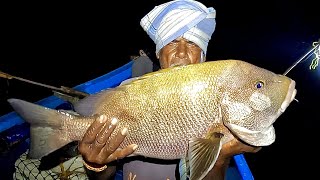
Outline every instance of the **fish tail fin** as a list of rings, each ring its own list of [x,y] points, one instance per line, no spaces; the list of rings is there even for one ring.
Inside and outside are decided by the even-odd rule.
[[[22,100],[18,99],[8,99],[8,101],[15,111],[19,115],[26,121],[30,124],[30,147],[28,157],[34,159],[38,159],[43,157],[73,141],[65,136],[66,132],[63,132],[62,127],[64,119],[71,118],[66,115],[56,110],[47,108],[39,105]]]

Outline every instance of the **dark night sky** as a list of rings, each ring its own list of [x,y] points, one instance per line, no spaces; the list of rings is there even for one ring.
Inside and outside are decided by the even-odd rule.
[[[130,61],[130,56],[138,54],[139,49],[143,49],[153,58],[155,46],[139,25],[140,19],[156,5],[165,1],[136,1],[127,2],[112,2],[112,4],[80,3],[51,4],[47,3],[34,5],[14,4],[3,6],[1,29],[2,56],[0,62],[0,70],[16,76],[56,86],[74,86],[104,74]],[[281,74],[298,59],[312,48],[312,43],[320,38],[320,12],[314,1],[308,0],[270,0],[256,1],[213,0],[202,1],[205,5],[214,7],[217,12],[217,26],[208,48],[207,60],[213,60],[234,58],[244,60]],[[265,147],[258,153],[245,155],[252,172],[256,179],[278,179],[280,175],[294,177],[302,174],[305,178],[316,176],[315,167],[317,155],[315,146],[318,139],[319,117],[320,67],[315,71],[310,71],[308,66],[311,62],[310,58],[292,70],[288,75],[296,81],[297,85],[299,103],[294,102],[287,110],[274,124],[277,136],[276,142],[269,147]],[[1,114],[12,111],[6,102],[7,97],[20,98],[31,101],[36,101],[52,94],[49,90],[13,80],[8,82],[0,78],[0,95]]]

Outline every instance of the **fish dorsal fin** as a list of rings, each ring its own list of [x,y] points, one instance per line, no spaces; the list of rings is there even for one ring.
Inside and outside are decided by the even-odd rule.
[[[105,89],[107,90],[103,90],[95,94],[90,95],[80,100],[74,104],[74,107],[75,111],[81,115],[86,116],[90,116],[95,114],[95,110],[101,105],[110,94],[114,92],[112,89]]]
[[[120,86],[124,85],[129,84],[133,81],[138,79],[141,77],[133,77],[135,78],[130,78],[123,81],[121,83],[119,86]]]
[[[114,88],[105,89],[95,94],[92,94],[78,101],[73,104],[74,106],[75,111],[84,116],[90,116],[95,114],[95,110],[99,107],[100,107],[102,102],[103,104],[107,98],[108,99],[113,94],[117,92],[124,91],[127,89],[125,88],[129,88],[132,83],[140,80],[144,78],[139,77],[135,77],[135,78],[128,79],[123,81],[120,85]]]
[[[159,75],[163,73],[166,73],[170,71],[172,72],[177,71],[181,69],[183,69],[187,66],[191,66],[196,64],[191,64],[189,65],[184,65],[171,67],[163,69],[160,69],[160,70],[148,73],[140,77],[143,78],[147,78],[151,76],[155,76]]]
[[[221,148],[222,144],[221,143],[221,137],[213,137],[209,139],[197,138],[192,138],[189,143],[189,148],[188,155],[190,170],[190,180],[200,180],[204,178],[213,167],[219,155]]]
[[[139,82],[146,79],[154,77],[161,76],[161,75],[166,73],[170,71],[173,72],[179,70],[183,68],[188,65],[183,65],[185,66],[177,66],[164,69],[160,69],[160,70],[148,73],[141,76],[128,79],[123,81],[120,85],[121,86],[129,85],[135,83]]]
[[[160,76],[168,71],[175,71],[181,69],[186,66],[181,66],[179,67],[175,67],[164,69],[157,71],[145,74],[145,75],[139,77],[135,77],[124,81],[118,86],[114,88],[103,90],[95,94],[90,95],[82,99],[77,102],[75,102],[74,107],[75,111],[79,113],[80,115],[89,116],[95,114],[95,109],[101,105],[106,99],[107,97],[116,92],[123,91],[124,91],[128,88],[136,83],[138,83],[146,79],[155,77]]]

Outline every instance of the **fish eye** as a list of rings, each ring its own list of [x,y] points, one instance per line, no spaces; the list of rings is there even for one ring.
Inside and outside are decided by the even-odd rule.
[[[263,87],[264,86],[264,82],[260,81],[258,81],[255,86],[258,90],[259,89]]]

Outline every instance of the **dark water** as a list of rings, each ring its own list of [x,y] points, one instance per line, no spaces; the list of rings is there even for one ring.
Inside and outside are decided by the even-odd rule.
[[[140,19],[155,5],[165,1],[133,1],[131,2],[113,2],[113,4],[83,4],[77,3],[32,5],[16,4],[4,6],[2,22],[2,56],[0,62],[0,70],[20,77],[55,86],[66,86],[71,87],[104,74],[130,61],[130,56],[138,54],[139,49],[143,49],[153,58],[155,46],[139,25]],[[215,7],[217,14],[217,27],[208,48],[207,60],[212,60],[233,58],[245,60],[278,73],[282,73],[298,59],[312,48],[312,43],[320,38],[319,8],[310,0],[299,1],[279,0],[259,1],[251,2],[224,0],[222,1],[203,1],[206,5]],[[308,69],[311,62],[310,57],[291,71],[288,76],[296,80],[298,93],[297,98],[300,103],[293,103],[274,125],[276,130],[277,137],[275,143],[255,154],[245,154],[248,163],[256,179],[279,179],[280,175],[287,177],[303,176],[309,178],[317,175],[313,163],[317,164],[317,150],[319,117],[320,67],[315,72]],[[52,94],[50,90],[14,80],[9,81],[0,79],[0,114],[9,113],[11,109],[5,100],[11,97],[20,98],[31,101],[36,101]]]

